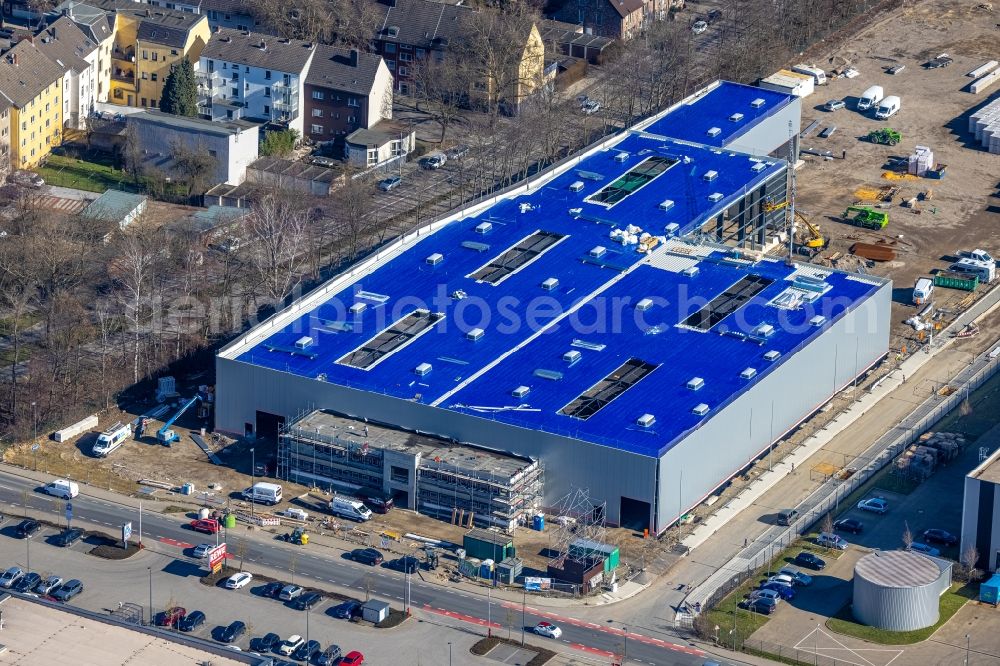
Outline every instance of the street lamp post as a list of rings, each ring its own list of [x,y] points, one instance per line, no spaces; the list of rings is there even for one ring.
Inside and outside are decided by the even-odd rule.
[[[152,581],[152,571],[151,567],[147,567],[149,578],[149,624],[152,624],[153,620],[153,604]]]
[[[37,429],[37,417],[36,402],[32,401],[31,403],[33,419],[33,458],[34,460],[33,465],[34,471],[37,471],[37,452],[38,448]]]
[[[452,643],[448,641],[449,655],[449,666],[452,666]]]
[[[487,637],[492,637],[492,618],[491,614],[492,608],[491,599],[492,583],[488,589],[488,609],[487,628],[488,632]]]
[[[970,634],[965,634],[966,642],[966,647],[965,666],[969,666],[970,652]]]
[[[522,590],[522,619],[521,626],[522,624],[521,635],[521,646],[523,647],[525,643],[525,618],[526,596],[526,586]]]
[[[627,649],[628,631],[627,626],[623,626],[623,655],[622,664],[623,666],[628,662]]]
[[[306,642],[309,643],[310,631],[310,622],[311,606],[306,606]]]
[[[251,498],[250,502],[251,516],[251,522],[254,517],[254,505],[253,490],[255,471],[255,448],[252,447],[250,450],[251,456]]]

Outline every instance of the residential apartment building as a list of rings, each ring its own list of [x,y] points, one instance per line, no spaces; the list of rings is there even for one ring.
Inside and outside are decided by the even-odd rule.
[[[203,115],[211,119],[244,119],[263,122],[272,122],[294,129],[303,135],[303,119],[302,106],[306,76],[316,52],[315,43],[223,28],[215,28],[198,64],[198,75],[200,99]]]
[[[4,180],[11,169],[11,117],[13,104],[6,96],[0,95],[0,180]]]
[[[669,4],[667,0],[567,0],[551,15],[554,19],[581,26],[586,33],[617,39],[628,40],[640,34],[645,28],[648,21],[665,19],[667,10]]]
[[[86,127],[87,119],[94,110],[98,101],[98,64],[99,46],[91,40],[67,17],[62,17],[35,35],[35,44],[49,59],[63,67],[63,121],[65,127],[81,129]]]
[[[73,0],[68,0],[57,8],[57,13],[71,20],[86,37],[97,45],[96,54],[96,71],[93,76],[96,86],[95,99],[100,103],[108,102],[111,92],[112,55],[114,44],[114,17],[99,8],[77,3]]]
[[[63,69],[47,57],[29,40],[23,40],[5,53],[0,61],[0,93],[10,105],[10,149],[11,163],[14,168],[30,168],[39,164],[62,139],[63,117],[62,113]]]
[[[410,95],[416,72],[415,64],[432,53],[443,59],[464,40],[470,39],[471,28],[476,18],[477,10],[461,5],[439,3],[432,0],[383,0],[385,11],[378,31],[372,41],[372,50],[382,55],[395,78],[397,92]],[[495,100],[498,96],[514,108],[541,85],[544,62],[544,44],[536,26],[531,26],[520,39],[521,57],[516,65],[517,73],[506,77],[513,82],[513,90],[496,90],[496,82],[491,80],[475,81],[469,91],[469,99],[488,97]]]
[[[201,0],[201,13],[206,15],[212,29],[219,27],[240,30],[258,31],[260,25],[251,12],[244,0]]]
[[[320,44],[305,79],[305,114],[307,126],[305,136],[316,143],[342,145],[345,136],[358,129],[370,128],[380,121],[392,117],[393,78],[381,56],[361,52],[356,49],[346,49]]]

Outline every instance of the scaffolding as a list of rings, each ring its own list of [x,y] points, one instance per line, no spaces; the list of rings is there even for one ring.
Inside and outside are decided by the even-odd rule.
[[[549,566],[563,570],[567,561],[584,565],[590,554],[583,550],[570,548],[573,541],[583,540],[599,544],[607,544],[606,513],[606,502],[595,503],[591,500],[588,489],[577,488],[571,491],[554,506],[556,528],[550,530],[550,552],[554,553],[549,562]]]

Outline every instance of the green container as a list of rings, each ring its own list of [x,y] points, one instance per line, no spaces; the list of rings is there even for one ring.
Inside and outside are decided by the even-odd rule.
[[[979,283],[978,276],[970,274],[961,274],[949,272],[942,272],[934,275],[933,280],[933,285],[942,287],[968,291],[975,291]]]
[[[227,514],[223,517],[222,524],[226,529],[231,529],[235,528],[237,520],[235,514]]]

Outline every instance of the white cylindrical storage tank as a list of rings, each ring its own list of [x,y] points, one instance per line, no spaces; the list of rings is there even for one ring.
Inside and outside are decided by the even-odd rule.
[[[200,509],[198,513],[199,519],[208,519],[210,514],[210,510],[204,507]]]
[[[949,562],[911,551],[876,551],[861,558],[855,565],[852,609],[855,619],[866,625],[892,631],[908,631],[924,628],[935,624],[939,618],[939,598],[951,585],[951,566]]]

